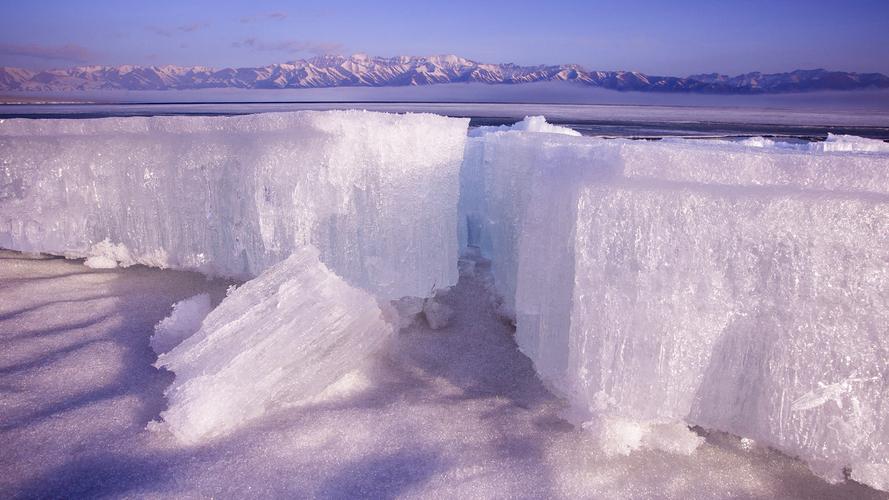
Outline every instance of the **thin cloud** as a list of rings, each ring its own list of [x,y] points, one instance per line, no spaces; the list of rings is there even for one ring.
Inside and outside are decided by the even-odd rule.
[[[147,26],[144,28],[148,31],[160,36],[170,37],[174,34],[171,30],[154,26]]]
[[[233,42],[231,47],[238,48],[244,48],[256,51],[269,52],[292,53],[310,53],[318,55],[340,52],[343,48],[342,44],[331,42],[319,42],[299,40],[286,40],[274,42],[265,42],[252,37],[239,41]]]
[[[177,30],[188,33],[197,31],[209,26],[207,23],[194,23],[190,24],[177,27]]]
[[[145,27],[145,29],[159,36],[171,37],[179,33],[192,33],[203,29],[209,27],[209,23],[192,23],[190,24],[182,25],[170,28],[168,28],[150,25]]]
[[[247,24],[259,21],[267,20],[280,21],[287,19],[288,15],[286,12],[279,12],[274,12],[252,16],[246,16],[241,18],[240,21],[242,23]]]
[[[57,46],[50,46],[34,44],[0,44],[0,56],[18,56],[29,57],[37,59],[48,60],[68,61],[79,63],[85,63],[96,59],[96,54],[91,50],[76,44],[69,44]]]

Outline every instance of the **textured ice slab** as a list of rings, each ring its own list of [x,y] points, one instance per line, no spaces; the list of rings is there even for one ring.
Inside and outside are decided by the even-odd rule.
[[[869,478],[889,464],[889,169],[889,157],[873,144],[846,138],[844,148],[813,147],[802,150],[767,144],[754,146],[713,141],[630,142],[501,131],[481,137],[462,174],[483,178],[480,189],[463,194],[476,207],[470,236],[492,260],[498,290],[507,296],[513,289],[519,347],[533,360],[539,375],[574,404],[574,417],[605,434],[621,432],[608,422],[641,421],[641,428],[681,420],[753,438],[805,459],[815,471],[831,479],[841,479],[843,466],[851,466],[854,477]]]
[[[382,343],[392,331],[391,325],[382,319],[382,312],[373,296],[346,283],[319,261],[317,249],[306,247],[230,293],[204,320],[199,331],[159,358],[157,364],[174,372],[175,380],[166,392],[170,408],[160,415],[172,431],[182,442],[194,442],[226,433],[267,412],[319,394],[332,383],[353,369]]]
[[[517,229],[523,217],[531,184],[530,180],[537,166],[558,163],[556,159],[547,157],[550,143],[561,144],[560,138],[564,136],[581,136],[576,131],[547,123],[542,116],[527,117],[513,126],[479,127],[471,130],[460,175],[461,192],[458,212],[459,220],[460,249],[469,245],[478,247],[486,258],[496,257],[492,262],[492,272],[497,290],[503,300],[502,313],[509,317],[514,316],[515,281],[517,274]]]
[[[7,120],[0,123],[0,247],[89,258],[89,264],[102,267],[137,263],[194,270],[247,279],[286,257],[296,248],[309,243],[319,248],[322,260],[347,281],[385,297],[428,296],[433,288],[451,286],[457,278],[456,211],[459,173],[469,120],[426,115],[399,115],[353,111],[265,114],[236,117],[166,117],[83,120]]]

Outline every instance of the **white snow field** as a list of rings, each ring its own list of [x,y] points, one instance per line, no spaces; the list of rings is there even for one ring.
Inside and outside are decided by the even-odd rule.
[[[466,218],[470,237],[492,261],[496,287],[503,299],[503,313],[516,318],[518,347],[531,358],[543,381],[573,404],[570,419],[603,436],[611,448],[628,451],[646,445],[646,434],[659,434],[657,448],[694,450],[694,436],[685,430],[665,440],[661,426],[683,422],[751,438],[803,459],[823,478],[840,482],[850,470],[853,477],[884,489],[889,472],[889,146],[880,141],[833,136],[826,142],[798,148],[777,144],[674,140],[658,143],[568,137],[560,134],[499,130],[469,140],[460,218]]]
[[[630,141],[586,138],[534,116],[512,127],[467,129],[468,120],[422,115],[332,111],[225,117],[118,118],[95,120],[7,120],[0,123],[0,247],[86,259],[81,264],[4,252],[2,264],[3,411],[0,430],[12,453],[0,459],[9,489],[25,496],[119,495],[136,496],[497,497],[880,497],[855,481],[886,491],[889,474],[889,151],[883,142],[835,135],[823,143],[793,144],[766,139]],[[136,264],[183,269],[248,281],[225,291],[226,282],[195,282],[193,273],[148,270]],[[802,459],[823,483],[788,456]]]
[[[427,296],[433,288],[454,285],[457,275],[456,209],[460,168],[469,120],[422,114],[399,115],[356,111],[308,111],[229,117],[165,117],[80,120],[7,120],[0,122],[0,247],[88,258],[91,267],[138,264],[194,270],[221,276],[251,278],[308,243],[320,250],[322,261],[349,282],[383,297]]]

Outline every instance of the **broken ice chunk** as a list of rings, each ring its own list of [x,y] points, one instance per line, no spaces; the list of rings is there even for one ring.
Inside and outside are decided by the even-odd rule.
[[[211,303],[209,294],[203,293],[180,301],[173,305],[172,313],[156,325],[154,333],[150,340],[151,347],[158,355],[168,352],[185,339],[199,330],[203,320],[211,310]]]
[[[382,319],[382,312],[373,296],[346,283],[320,262],[317,249],[306,247],[235,290],[207,316],[198,332],[167,353],[160,356],[157,365],[175,372],[175,380],[166,393],[170,408],[161,414],[171,431],[183,442],[192,443],[229,432],[271,410],[292,404],[316,395],[347,373],[375,350],[394,328]]]
[[[442,329],[447,326],[454,313],[454,311],[448,306],[440,302],[434,298],[429,298],[424,302],[423,309],[423,313],[429,326],[434,330]]]

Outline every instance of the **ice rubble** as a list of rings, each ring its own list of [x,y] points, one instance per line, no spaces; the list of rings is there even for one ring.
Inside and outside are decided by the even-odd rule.
[[[290,257],[234,290],[204,319],[199,331],[159,358],[157,364],[174,372],[175,380],[166,392],[170,407],[160,415],[171,431],[183,442],[194,443],[206,438],[224,434],[269,411],[316,395],[355,368],[356,364],[375,350],[392,331],[374,297],[366,292],[349,285],[320,262],[318,251],[310,246],[298,250]]]
[[[469,139],[463,171],[460,217],[469,241],[492,260],[496,286],[517,321],[517,341],[544,380],[573,404],[572,417],[623,447],[642,446],[648,426],[684,422],[748,437],[805,459],[813,470],[832,481],[842,479],[844,466],[863,482],[889,467],[889,160],[882,142],[833,136],[825,143],[800,151],[774,144],[742,145],[716,141],[633,142],[500,130]]]
[[[803,142],[797,141],[778,140],[762,137],[751,137],[735,141],[723,140],[713,140],[707,142],[726,144],[736,144],[748,147],[758,148],[785,149],[814,152],[853,152],[857,153],[870,152],[889,152],[889,143],[879,140],[847,135],[829,133],[825,141],[807,141]],[[682,143],[688,139],[665,138],[663,142]]]
[[[471,137],[481,137],[490,133],[497,132],[519,131],[543,133],[550,133],[573,136],[581,136],[580,133],[570,128],[554,125],[547,122],[544,116],[527,116],[522,120],[512,125],[488,126],[475,127],[469,130],[468,135]]]
[[[0,127],[0,247],[84,257],[95,267],[138,264],[198,270],[210,274],[248,279],[287,257],[293,250],[310,243],[320,250],[322,261],[351,283],[385,297],[428,296],[433,288],[454,285],[457,275],[456,211],[459,173],[469,120],[417,114],[397,115],[354,111],[304,112],[228,117],[165,117],[80,120],[4,120]]]

